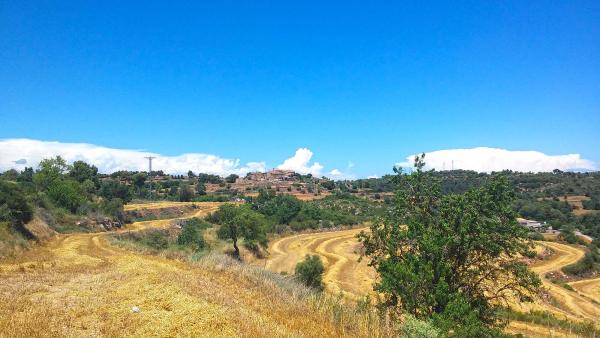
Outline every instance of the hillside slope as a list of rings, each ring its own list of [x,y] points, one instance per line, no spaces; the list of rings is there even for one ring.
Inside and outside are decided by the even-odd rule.
[[[323,314],[328,310],[325,303],[315,304],[310,297],[299,297],[306,290],[298,289],[296,297],[276,284],[277,280],[220,256],[208,257],[195,265],[154,256],[144,255],[111,246],[105,234],[74,234],[57,236],[45,245],[31,250],[17,260],[0,261],[0,326],[0,337],[27,336],[211,336],[241,336],[254,337],[261,336],[320,337],[369,335],[369,331],[356,329],[358,324],[340,325],[333,322],[330,316]],[[136,222],[123,231],[127,231],[169,226],[172,220]],[[202,216],[218,207],[217,203],[202,203],[197,211],[189,216]],[[133,307],[139,307],[139,312],[132,311]]]

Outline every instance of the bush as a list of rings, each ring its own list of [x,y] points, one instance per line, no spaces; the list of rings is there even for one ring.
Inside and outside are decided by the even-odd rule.
[[[0,181],[0,221],[6,221],[14,225],[24,224],[30,221],[33,215],[32,210],[27,201],[24,194],[17,184],[8,182]]]
[[[575,263],[566,266],[561,269],[564,273],[571,275],[583,275],[594,270],[594,261],[592,253],[586,252],[585,256],[581,259]]]
[[[401,336],[406,337],[431,338],[436,338],[441,336],[440,331],[430,323],[425,321],[417,320],[413,315],[407,314],[404,317],[404,321],[401,326],[399,331]]]
[[[322,276],[324,272],[324,267],[320,257],[317,255],[307,255],[304,260],[296,265],[295,272],[296,277],[304,284],[310,287],[322,290]]]
[[[530,232],[529,232],[527,236],[530,240],[540,241],[544,240],[544,239],[543,235],[540,232],[534,231]]]
[[[166,233],[162,231],[149,231],[144,239],[143,243],[150,247],[157,250],[162,250],[167,249],[169,244]]]
[[[206,248],[207,245],[202,233],[202,228],[201,221],[197,219],[192,219],[184,224],[182,230],[177,238],[177,244],[184,246],[193,246],[195,250],[200,250]]]

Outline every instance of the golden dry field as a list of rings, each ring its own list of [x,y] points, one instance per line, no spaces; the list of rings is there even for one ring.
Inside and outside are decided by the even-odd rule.
[[[326,268],[323,280],[326,290],[335,294],[342,294],[350,299],[359,299],[373,292],[371,286],[376,276],[374,270],[367,266],[366,261],[358,262],[360,246],[355,237],[360,231],[368,228],[299,234],[273,240],[269,247],[270,257],[259,264],[272,271],[292,273],[297,262],[301,261],[306,254],[317,254],[321,256]],[[545,247],[551,249],[554,253],[549,259],[538,261],[530,267],[541,276],[544,288],[551,297],[551,301],[539,299],[534,303],[513,305],[514,309],[520,311],[538,310],[549,312],[560,318],[576,321],[588,321],[597,322],[600,317],[600,304],[591,300],[600,298],[600,278],[569,283],[576,291],[570,291],[545,279],[546,272],[555,271],[582,258],[585,252],[582,248],[564,244],[544,241],[538,243],[537,251],[543,251]],[[557,336],[566,335],[564,331],[556,330],[551,331],[547,328],[526,323],[511,323],[508,328],[509,332],[522,333],[528,336],[547,336],[551,334]]]
[[[298,337],[368,336],[372,333],[356,322],[345,326],[334,322],[330,313],[335,310],[320,298],[312,301],[292,297],[268,279],[245,272],[243,265],[217,262],[192,264],[171,259],[137,253],[113,246],[109,242],[108,233],[58,235],[45,244],[36,247],[17,259],[0,261],[0,337],[38,337],[61,336],[78,337],[119,336],[154,337],[273,337],[277,336]],[[174,220],[136,222],[120,232],[169,227]],[[199,209],[185,217],[202,216],[218,208],[219,203],[197,203]],[[164,204],[142,206],[159,207]]]
[[[124,210],[127,211],[139,210],[171,208],[175,207],[188,206],[196,204],[199,205],[205,205],[209,202],[201,202],[203,203],[195,202],[182,202],[164,201],[159,202],[143,203],[128,204],[124,206]]]

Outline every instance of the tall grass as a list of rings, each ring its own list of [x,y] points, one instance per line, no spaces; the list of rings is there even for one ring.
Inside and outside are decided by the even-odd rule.
[[[499,316],[508,320],[509,321],[517,321],[535,324],[551,328],[556,328],[586,337],[600,337],[600,331],[593,322],[588,321],[582,322],[575,322],[558,318],[551,313],[539,311],[521,312],[509,309],[504,309],[499,312]]]
[[[226,255],[212,252],[199,257],[192,264],[203,269],[212,270],[216,272],[227,271],[252,280],[258,285],[269,289],[277,297],[290,303],[305,302],[311,311],[315,311],[328,319],[339,330],[339,334],[345,336],[368,337],[387,337],[398,336],[397,326],[390,318],[388,314],[380,312],[367,301],[355,303],[348,301],[341,296],[334,296],[308,287],[302,284],[292,276],[271,272],[260,267],[242,263]]]

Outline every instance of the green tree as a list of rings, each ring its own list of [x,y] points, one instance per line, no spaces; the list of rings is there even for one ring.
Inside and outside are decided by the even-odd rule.
[[[125,216],[123,201],[119,198],[113,198],[109,200],[103,199],[100,205],[102,211],[109,216],[117,219],[122,222],[124,222],[126,217]]]
[[[206,248],[206,242],[203,237],[202,230],[198,225],[198,223],[193,221],[189,221],[184,224],[180,233],[177,238],[177,245],[187,246],[189,245],[194,246],[194,250],[200,250]]]
[[[243,238],[246,244],[251,246],[256,245],[267,246],[267,239],[265,229],[266,219],[260,214],[251,209],[246,205],[238,206],[228,203],[221,206],[213,218],[221,225],[217,232],[219,239],[231,239],[233,243],[235,257],[240,259],[240,251],[237,244],[239,239]]]
[[[17,181],[22,182],[33,182],[33,174],[34,172],[32,167],[25,167],[23,171],[20,173],[18,179],[17,177]]]
[[[206,195],[206,185],[203,183],[198,182],[196,186],[197,194],[201,196]]]
[[[296,265],[295,270],[295,275],[301,282],[307,286],[321,290],[322,288],[322,276],[324,272],[324,267],[320,257],[317,255],[306,255],[305,259],[301,262]]]
[[[142,188],[143,188],[147,179],[147,174],[142,172],[141,173],[137,173],[132,176],[132,180],[133,184],[137,189],[138,193],[138,196],[141,196],[142,192]]]
[[[13,169],[9,169],[0,175],[0,178],[7,181],[17,181],[19,174],[19,173],[17,170]]]
[[[178,198],[180,202],[187,202],[191,201],[194,195],[193,191],[192,190],[188,184],[183,184],[180,186]]]
[[[44,159],[40,162],[38,171],[33,175],[33,181],[41,190],[46,191],[51,185],[55,181],[63,178],[65,174],[67,174],[70,169],[70,167],[62,157],[58,156],[50,159]]]
[[[32,209],[27,202],[25,195],[18,185],[13,183],[0,180],[0,221],[5,221],[17,226],[24,224],[30,221],[33,215]]]
[[[132,198],[132,193],[129,188],[129,187],[116,181],[111,179],[112,180],[102,181],[98,194],[106,199],[110,199],[117,198],[121,199],[125,203],[130,202]]]
[[[82,183],[87,180],[89,180],[95,183],[97,180],[98,168],[92,165],[90,165],[83,161],[74,161],[71,169],[69,172],[68,176],[74,179],[80,183]]]
[[[228,176],[225,179],[225,181],[228,183],[235,183],[235,182],[239,177],[239,176],[235,174],[232,174]]]
[[[67,180],[59,179],[54,181],[53,181],[47,190],[48,197],[58,206],[66,209],[73,213],[75,213],[85,202],[84,193],[79,183],[73,180]]]
[[[458,336],[487,336],[499,334],[495,312],[502,302],[515,297],[523,301],[529,300],[540,284],[539,278],[520,261],[520,255],[530,253],[532,245],[527,236],[527,229],[518,225],[512,206],[514,194],[506,177],[497,176],[481,187],[472,189],[461,195],[442,195],[440,182],[429,172],[423,171],[424,155],[415,158],[415,171],[405,176],[400,169],[395,168],[398,189],[392,211],[372,223],[370,233],[361,233],[359,237],[365,248],[365,255],[381,277],[374,289],[384,295],[384,304],[400,313],[406,312],[420,319],[431,318],[443,332],[453,331]]]

